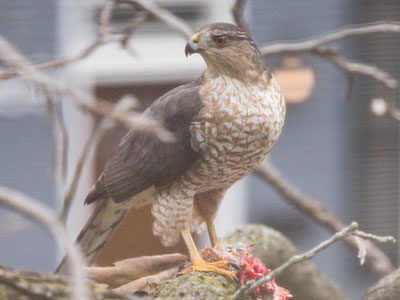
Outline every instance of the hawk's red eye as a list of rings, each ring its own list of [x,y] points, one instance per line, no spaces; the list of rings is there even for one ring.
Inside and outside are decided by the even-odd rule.
[[[226,36],[215,36],[213,39],[214,43],[218,46],[222,46],[226,44],[227,40]]]

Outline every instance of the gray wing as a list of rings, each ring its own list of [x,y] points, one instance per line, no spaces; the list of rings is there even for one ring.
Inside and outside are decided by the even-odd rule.
[[[197,80],[176,88],[163,95],[148,108],[145,113],[162,121],[165,127],[175,135],[175,141],[171,143],[164,143],[150,133],[143,131],[131,131],[124,137],[119,145],[115,148],[107,162],[102,175],[87,197],[85,203],[90,203],[104,196],[109,196],[117,203],[128,199],[151,186],[161,186],[171,182],[180,176],[198,157],[198,152],[191,145],[191,139],[190,126],[193,121],[200,121],[199,113],[203,105],[199,93],[202,77]]]

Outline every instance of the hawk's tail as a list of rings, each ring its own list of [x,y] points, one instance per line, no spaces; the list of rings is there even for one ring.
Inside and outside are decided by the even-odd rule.
[[[109,198],[98,199],[97,206],[77,238],[76,242],[79,246],[88,264],[92,263],[98,254],[115,230],[116,230],[126,214],[130,210],[126,207],[121,207],[121,205],[116,204]],[[67,268],[66,267],[65,256],[64,258],[58,267],[55,273],[66,273]]]

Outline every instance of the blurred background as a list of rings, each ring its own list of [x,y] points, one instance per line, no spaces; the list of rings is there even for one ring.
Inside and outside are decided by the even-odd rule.
[[[288,109],[283,134],[271,153],[271,161],[286,176],[301,189],[320,200],[346,223],[357,219],[362,230],[377,234],[399,236],[399,138],[398,125],[395,121],[374,117],[369,110],[369,101],[382,91],[369,80],[361,77],[355,78],[350,102],[345,102],[347,82],[343,73],[328,62],[305,54],[299,57],[275,56],[266,60],[287,93]],[[184,57],[185,40],[168,27],[150,19],[135,33],[126,50],[115,44],[104,46],[88,58],[59,71],[46,71],[53,76],[59,77],[79,87],[93,91],[99,97],[114,102],[126,94],[133,94],[140,102],[141,110],[169,89],[198,77],[205,67],[199,56]],[[65,185],[52,179],[54,145],[44,100],[16,78],[0,81],[0,184],[23,192],[58,210]],[[0,4],[0,33],[33,62],[41,62],[78,53],[95,39],[102,1],[2,0]],[[380,21],[400,21],[400,2],[395,0],[345,1],[310,0],[296,1],[285,0],[277,1],[248,0],[244,17],[255,40],[260,45],[280,41],[305,39],[349,25]],[[250,175],[234,186],[225,199],[217,219],[217,232],[222,235],[241,223],[264,223],[284,233],[302,250],[307,250],[332,235],[289,205],[268,186],[254,175]],[[0,264],[38,271],[53,271],[60,256],[49,235],[40,227],[29,223],[0,207]],[[149,209],[145,208],[138,212],[133,212],[117,234],[118,249],[106,247],[98,262],[105,264],[124,257],[173,251],[185,251],[181,244],[173,249],[162,249],[157,239],[152,237]],[[366,269],[359,266],[355,255],[342,244],[336,244],[312,260],[319,268],[340,285],[351,298],[358,299],[376,279]],[[381,34],[347,39],[337,44],[348,58],[379,66],[397,79],[400,74],[400,37],[393,34]],[[83,198],[103,167],[108,154],[125,132],[120,128],[108,136],[91,160],[87,162],[68,224],[72,235],[77,235],[91,208],[83,207]],[[232,21],[230,10],[233,1],[153,0],[187,21],[194,29],[204,24],[217,21]],[[69,138],[66,155],[68,159],[67,179],[71,177],[81,150],[93,125],[93,119],[79,112],[66,101],[56,107],[64,117]],[[118,5],[112,19],[113,33],[118,35],[139,14],[130,6]],[[394,264],[398,265],[399,249],[397,245],[381,245]],[[206,245],[207,240],[200,236],[199,241]],[[299,90],[297,86],[292,82],[302,82]]]

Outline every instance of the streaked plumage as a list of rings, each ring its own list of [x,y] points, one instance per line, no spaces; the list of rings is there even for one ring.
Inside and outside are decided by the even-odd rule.
[[[152,213],[155,219],[153,227],[153,233],[159,237],[164,245],[169,246],[176,244],[179,240],[181,231],[188,226],[193,230],[199,228],[202,223],[212,224],[225,191],[235,182],[247,174],[262,161],[278,138],[282,129],[285,113],[285,102],[278,85],[266,65],[254,42],[242,31],[232,24],[214,23],[200,28],[187,43],[186,52],[195,52],[201,54],[207,64],[207,70],[195,81],[172,90],[155,101],[145,113],[162,120],[167,128],[176,135],[176,142],[171,144],[163,143],[149,133],[133,131],[127,134],[113,152],[107,162],[103,173],[87,197],[86,203],[98,202],[96,210],[77,239],[90,263],[126,214],[133,207],[138,207],[152,203]]]

